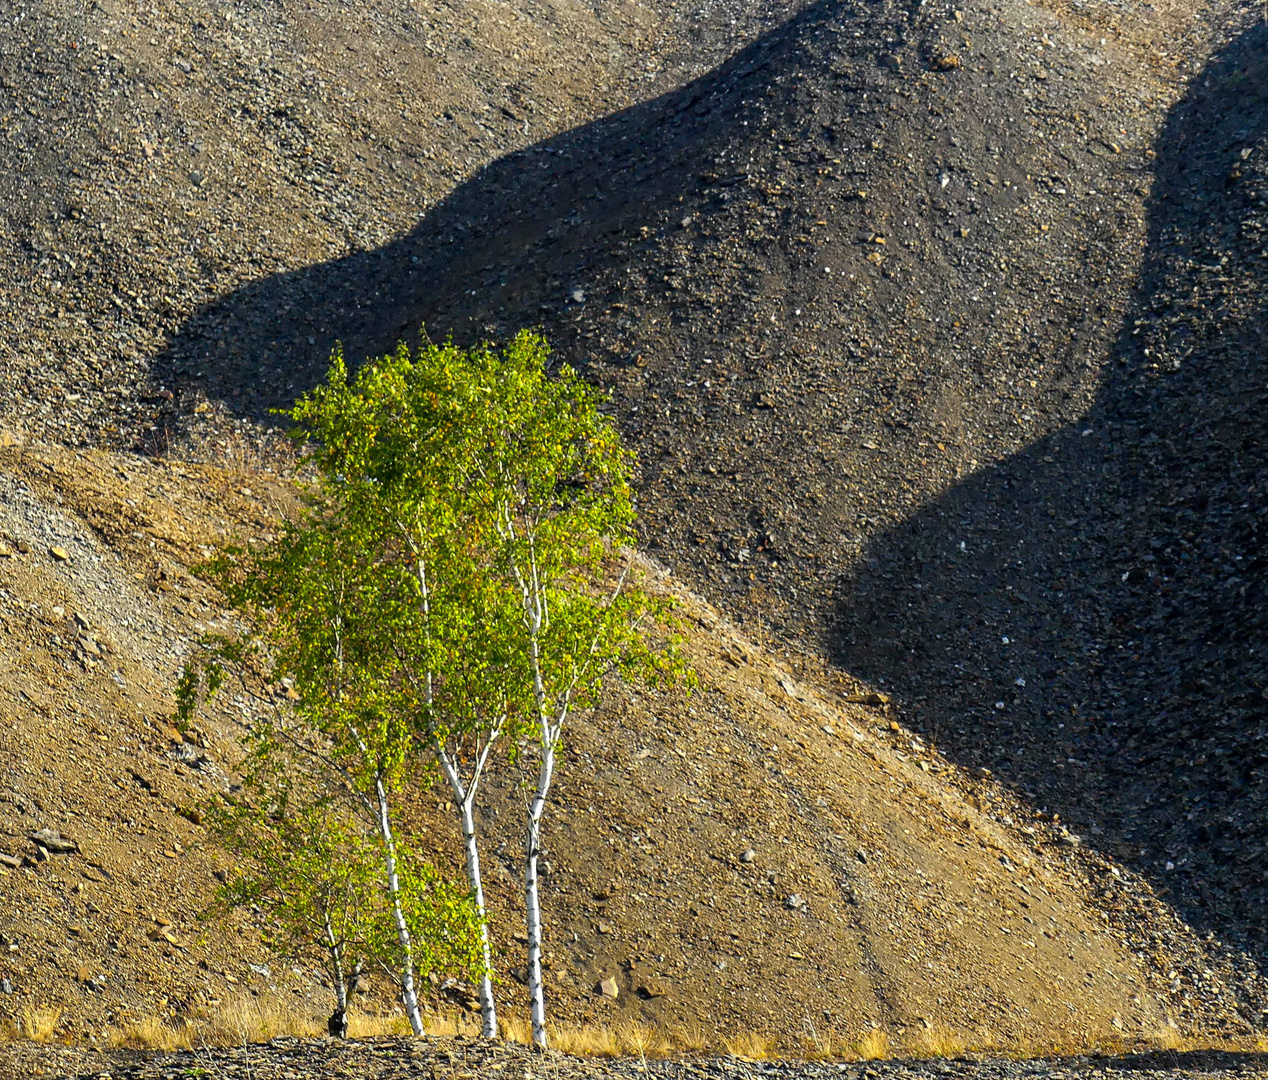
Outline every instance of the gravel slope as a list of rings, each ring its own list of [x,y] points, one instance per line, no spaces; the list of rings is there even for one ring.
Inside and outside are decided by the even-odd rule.
[[[661,1031],[696,1030],[712,1049],[733,1034],[755,1030],[795,1053],[821,1035],[850,1046],[877,1025],[900,1047],[919,1048],[926,1031],[949,1029],[972,1047],[1037,1051],[1151,1045],[1174,1024],[1191,1036],[1251,1038],[1254,995],[1204,955],[1204,947],[1139,877],[1093,850],[987,778],[956,767],[903,729],[867,689],[785,661],[696,597],[683,595],[686,647],[700,684],[693,693],[612,687],[601,709],[575,723],[547,818],[544,895],[550,1015],[565,1023],[646,1023]],[[211,1019],[237,999],[318,1017],[329,1015],[329,991],[308,963],[282,963],[259,944],[269,926],[247,915],[211,924],[203,918],[223,858],[199,825],[205,800],[231,785],[243,725],[285,699],[267,687],[228,688],[187,739],[168,727],[176,672],[194,637],[230,617],[187,568],[225,536],[268,538],[291,495],[278,478],[114,454],[46,449],[0,451],[0,702],[10,720],[0,737],[0,1032],[30,1009],[61,1008],[58,1037],[102,1045],[134,1019]],[[498,760],[478,806],[501,1000],[512,1015],[527,1012],[526,993],[514,975],[522,959],[522,879],[517,875],[522,807],[518,770]],[[459,865],[447,793],[414,783],[396,821],[446,866]],[[376,975],[365,977],[367,1007],[393,1007],[390,985]],[[1203,983],[1195,995],[1172,990],[1174,972]],[[45,829],[58,829],[70,851],[39,846]],[[454,1004],[431,987],[428,1006]]]
[[[909,714],[955,758],[987,764],[1039,803],[1059,808],[1098,844],[1145,873],[1196,927],[1260,958],[1268,948],[1262,908],[1268,897],[1268,752],[1268,639],[1265,546],[1268,535],[1268,440],[1263,337],[1268,279],[1268,71],[1265,27],[1252,25],[1220,50],[1170,113],[1157,144],[1156,182],[1148,206],[1148,244],[1141,279],[1109,353],[1096,399],[1081,418],[946,492],[900,528],[876,537],[841,589],[838,660],[850,669],[888,678],[910,705]]]
[[[1207,936],[1205,957],[1183,924],[1140,916],[1109,881],[1085,880],[1130,952],[1157,976],[1170,1008],[1245,1026],[1261,1022],[1256,968],[1265,877],[1262,432],[1263,38],[1252,6],[1060,2],[654,6],[395,7],[154,5],[135,15],[116,5],[0,0],[0,266],[0,368],[5,436],[170,452],[174,456],[255,459],[275,407],[317,378],[337,340],[356,358],[427,328],[468,340],[540,321],[566,358],[612,389],[618,419],[642,456],[641,496],[648,547],[709,600],[802,655],[808,678],[822,659],[894,691],[898,713],[963,765],[990,768],[1051,825],[1054,813]]]
[[[1249,977],[1265,946],[1260,911],[1268,864],[1264,785],[1262,349],[1261,45],[1252,7],[1115,4],[847,5],[822,0],[684,87],[495,161],[386,247],[273,278],[211,306],[170,344],[164,364],[206,349],[205,325],[227,326],[255,358],[275,336],[344,342],[355,358],[426,327],[467,340],[541,321],[564,357],[613,390],[615,412],[642,456],[643,528],[650,549],[714,602],[897,693],[906,717],[963,763],[987,767],[1154,881],[1199,930],[1227,943]],[[217,374],[255,408],[286,398],[266,371],[226,364]],[[297,384],[317,378],[325,349],[294,369]],[[1197,991],[1177,972],[1177,993]]]
[[[722,42],[742,42],[770,18],[761,5],[709,1],[688,11],[672,2],[578,5],[550,0],[509,5],[478,0],[346,5],[326,0],[294,8],[265,3],[156,2],[140,8],[110,0],[0,0],[0,339],[1,421],[13,432],[64,443],[165,448],[172,443],[172,412],[191,412],[206,395],[173,397],[183,379],[228,402],[217,437],[226,439],[242,387],[220,383],[221,366],[245,363],[285,398],[294,397],[298,365],[325,363],[332,339],[307,323],[289,337],[265,327],[265,345],[218,320],[195,322],[202,346],[164,358],[166,345],[205,304],[276,274],[375,249],[410,230],[424,212],[493,158],[655,93],[710,63]]]

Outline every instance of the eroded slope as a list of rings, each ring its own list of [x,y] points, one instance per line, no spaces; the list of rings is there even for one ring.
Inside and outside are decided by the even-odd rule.
[[[1171,1017],[1197,1030],[1245,1030],[1233,997],[1217,977],[1204,998],[1186,1003],[1167,989],[1172,966],[1203,963],[1192,936],[1131,874],[1079,849],[1055,823],[1038,818],[988,780],[970,777],[894,726],[882,707],[847,703],[858,689],[794,667],[747,639],[705,603],[684,593],[690,655],[701,679],[696,694],[630,692],[615,683],[602,710],[578,723],[549,823],[546,904],[551,1005],[559,1018],[608,1021],[626,1016],[723,1032],[758,1029],[795,1048],[807,1023],[854,1039],[875,1024],[912,1043],[928,1025],[950,1025],[978,1046],[1058,1046],[1147,1041]],[[285,486],[266,476],[43,449],[7,452],[0,589],[6,633],[0,681],[8,721],[0,735],[6,781],[0,809],[4,877],[0,973],[14,989],[0,1003],[11,1016],[30,1004],[64,1004],[65,1031],[87,1041],[127,1015],[192,1015],[247,990],[323,1006],[324,992],[311,972],[267,963],[249,921],[225,927],[198,923],[222,862],[197,825],[199,802],[230,784],[237,734],[262,699],[231,694],[189,742],[166,726],[177,665],[191,637],[226,614],[184,568],[225,533],[267,539],[288,498]],[[521,802],[515,774],[501,768],[481,810],[501,965],[511,971],[518,960],[520,884],[514,872]],[[411,804],[410,825],[446,849],[445,795],[421,790]],[[42,857],[30,835],[53,828],[79,850]],[[615,1003],[594,990],[610,974],[621,988]],[[509,978],[503,992],[518,1006],[519,985]]]

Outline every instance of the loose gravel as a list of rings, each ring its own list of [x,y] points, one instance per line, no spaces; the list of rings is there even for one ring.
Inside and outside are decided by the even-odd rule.
[[[395,1039],[314,1042],[280,1039],[268,1045],[162,1054],[24,1048],[14,1065],[33,1070],[22,1075],[59,1080],[179,1080],[197,1076],[236,1080],[318,1080],[343,1076],[367,1080],[402,1080],[419,1077],[473,1080],[477,1077],[502,1076],[526,1080],[547,1077],[563,1080],[940,1080],[949,1076],[965,1080],[1105,1080],[1114,1076],[1165,1077],[1169,1080],[1212,1080],[1261,1073],[1265,1066],[1264,1054],[1231,1052],[1165,1053],[1116,1058],[1104,1057],[1022,1061],[877,1061],[858,1063],[756,1062],[727,1058],[688,1061],[586,1060],[551,1052],[541,1055],[515,1045],[455,1039],[417,1042]]]

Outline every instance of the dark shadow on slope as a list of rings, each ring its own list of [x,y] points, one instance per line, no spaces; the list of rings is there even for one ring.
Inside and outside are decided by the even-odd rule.
[[[1246,32],[1216,58],[1169,115],[1159,144],[1144,277],[1096,403],[1084,419],[956,487],[897,530],[877,538],[840,595],[836,660],[845,668],[892,685],[909,719],[955,761],[982,765],[1142,872],[1189,922],[1261,957],[1268,953],[1268,849],[1268,592],[1264,591],[1268,526],[1268,369],[1263,336],[1268,295],[1268,30]]]
[[[606,254],[605,237],[635,235],[650,215],[702,186],[696,171],[666,166],[665,161],[702,160],[712,147],[727,140],[753,95],[766,85],[768,56],[796,57],[796,40],[826,21],[850,22],[892,9],[890,4],[874,4],[874,13],[856,13],[838,0],[819,0],[703,78],[670,93],[494,161],[425,214],[409,235],[384,247],[256,281],[195,314],[155,363],[157,379],[189,395],[198,385],[211,397],[224,399],[238,415],[267,420],[269,408],[285,406],[324,375],[334,343],[341,342],[351,363],[386,351],[424,326],[435,340],[452,333],[460,342],[500,336],[525,321],[560,324],[585,303],[602,304],[603,297],[576,298],[575,281]],[[542,284],[549,302],[520,294],[509,278]]]

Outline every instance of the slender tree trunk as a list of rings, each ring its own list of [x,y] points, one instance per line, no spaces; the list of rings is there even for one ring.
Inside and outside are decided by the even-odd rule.
[[[336,1010],[328,1020],[328,1033],[333,1037],[342,1039],[347,1037],[348,1026],[347,1019],[347,985],[343,966],[342,949],[334,934],[328,913],[324,919],[328,948],[331,959],[331,970],[336,998]]]
[[[424,1031],[414,983],[414,969],[411,938],[401,905],[399,876],[397,870],[395,844],[390,824],[386,789],[381,775],[376,777],[375,784],[378,808],[378,825],[383,845],[388,888],[392,906],[393,917],[402,954],[401,993],[414,1036],[422,1036]]]
[[[484,973],[480,983],[479,996],[482,1019],[482,1035],[487,1038],[496,1038],[498,1033],[498,1021],[493,991],[491,949],[487,927],[485,902],[474,818],[474,786],[469,790],[465,788],[454,763],[445,753],[439,753],[438,757],[458,804],[464,843],[467,878],[480,919],[480,940]]]
[[[540,850],[541,824],[554,767],[554,744],[548,739],[543,741],[542,758],[536,790],[527,810],[525,886],[528,950],[528,983],[533,1042],[536,1048],[547,1049],[547,1034],[541,962],[542,946],[542,933],[538,873],[538,861]]]

